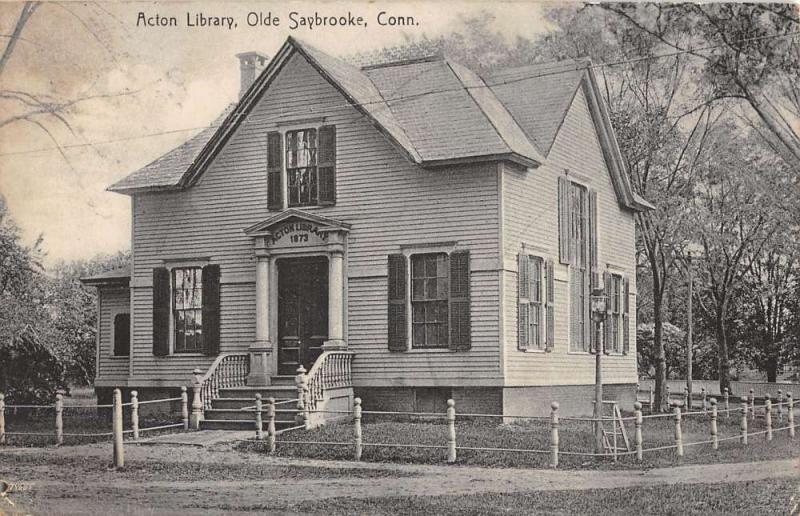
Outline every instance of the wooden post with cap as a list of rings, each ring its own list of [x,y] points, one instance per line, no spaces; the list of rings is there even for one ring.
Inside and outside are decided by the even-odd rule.
[[[717,450],[719,445],[718,437],[718,433],[717,422],[718,416],[717,399],[713,397],[710,400],[711,413],[710,416],[710,430],[712,445],[712,449]]]
[[[0,392],[0,444],[5,444],[6,440],[5,431],[5,395]]]
[[[63,395],[60,391],[56,395],[54,409],[55,407],[55,426],[56,444],[59,445],[63,444]]]
[[[642,404],[638,401],[634,403],[635,443],[637,461],[643,461],[643,452],[642,425],[643,421],[642,412]]]
[[[113,466],[118,469],[124,467],[123,423],[122,398],[121,390],[117,387],[113,392],[113,420]]]
[[[551,403],[551,441],[550,445],[551,449],[551,468],[558,468],[559,458],[559,418],[558,414],[559,404],[556,400]]]
[[[139,408],[138,393],[135,389],[131,393],[131,416],[132,436],[134,440],[139,440]]]
[[[794,414],[792,393],[788,391],[786,395],[787,399],[787,408],[788,426],[788,430],[790,439],[794,439],[795,435]]]
[[[202,380],[202,371],[199,369],[194,369],[193,374],[193,392],[192,411],[190,421],[190,425],[193,430],[199,430],[200,424],[204,417],[203,410],[203,403],[201,398]]]
[[[457,457],[456,452],[456,438],[455,423],[456,417],[455,404],[453,399],[447,399],[447,411],[446,415],[448,424],[448,438],[447,440],[448,446],[447,463],[454,463]]]

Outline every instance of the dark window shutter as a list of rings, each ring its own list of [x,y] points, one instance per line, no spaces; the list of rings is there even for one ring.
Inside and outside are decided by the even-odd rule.
[[[336,135],[335,126],[322,126],[319,131],[318,173],[319,195],[319,205],[334,205],[336,201]]]
[[[565,176],[559,176],[558,181],[558,217],[559,239],[559,254],[560,262],[566,264],[572,263],[572,259],[570,245],[570,184],[568,180]]]
[[[606,270],[603,275],[605,289],[605,293],[607,297],[606,312],[604,323],[603,351],[606,355],[612,351],[611,347],[615,323],[612,320],[612,307],[614,300],[613,292],[614,286],[614,280],[613,275]]]
[[[202,272],[202,316],[203,350],[206,355],[215,355],[219,354],[220,346],[220,265],[208,265],[203,267]]]
[[[390,351],[404,351],[408,350],[407,339],[406,298],[406,282],[407,274],[406,270],[407,264],[405,255],[399,254],[393,254],[388,256],[388,345]]]
[[[545,301],[546,313],[546,343],[545,350],[549,352],[553,350],[554,346],[555,324],[554,309],[554,263],[551,258],[546,261],[545,271],[546,279],[545,277],[546,291]]]
[[[282,137],[280,132],[275,131],[267,133],[267,164],[268,186],[268,209],[273,210],[279,210],[283,208],[283,193],[282,174],[283,152]]]
[[[523,252],[518,255],[518,350],[526,350],[529,346],[529,299],[530,295],[529,290],[529,279],[530,274],[529,267],[529,261]]]
[[[623,353],[628,355],[630,347],[630,327],[629,293],[629,277],[624,277],[623,300]]]
[[[589,231],[590,247],[589,251],[590,255],[590,264],[592,275],[592,287],[596,286],[598,270],[598,227],[597,223],[598,219],[597,204],[597,192],[591,189],[588,196],[589,206]]]
[[[153,268],[153,354],[157,356],[165,356],[169,355],[169,336],[171,304],[170,301],[170,276],[169,271],[165,268]]]
[[[119,313],[114,318],[114,356],[130,356],[130,313]]]
[[[470,262],[469,251],[455,251],[450,254],[450,297],[449,301],[450,317],[449,325],[450,339],[449,348],[454,351],[468,351],[471,347],[470,292]]]

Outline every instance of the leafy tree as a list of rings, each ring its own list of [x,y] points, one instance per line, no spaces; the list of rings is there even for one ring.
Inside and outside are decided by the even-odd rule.
[[[750,111],[746,113],[752,124],[795,172],[800,173],[800,36],[800,16],[794,4],[697,3],[669,4],[644,3],[638,4],[621,4],[600,4],[599,8],[615,14],[631,27],[671,48],[690,56],[701,65],[702,75],[697,80],[701,94],[697,99],[701,104],[714,99],[735,99],[749,106]]]
[[[756,136],[731,123],[715,131],[701,167],[701,176],[694,186],[692,208],[693,232],[703,255],[698,268],[698,299],[701,310],[713,323],[718,349],[718,372],[721,388],[730,387],[730,327],[731,307],[743,285],[749,264],[758,259],[775,239],[783,238],[786,220],[775,206],[784,203],[792,192],[786,188],[786,169],[769,150],[764,148]]]

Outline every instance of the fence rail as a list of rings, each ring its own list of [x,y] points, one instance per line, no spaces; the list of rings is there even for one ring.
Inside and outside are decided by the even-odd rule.
[[[138,440],[141,432],[181,428],[188,431],[189,425],[187,388],[181,387],[181,397],[176,397],[139,401],[137,391],[130,391],[131,401],[122,404],[121,390],[115,388],[113,404],[98,404],[64,405],[62,393],[57,393],[54,404],[48,405],[20,404],[6,404],[4,394],[0,392],[0,444],[6,444],[7,436],[22,437],[52,437],[54,445],[63,445],[65,437],[113,437],[115,449],[122,444],[116,442],[126,435],[130,435],[133,440]],[[64,412],[76,409],[103,409],[112,408],[111,431],[88,431],[78,432],[64,431]],[[6,426],[6,414],[10,409],[12,418],[18,415],[17,409],[39,410],[44,409],[53,410],[52,431],[18,431],[13,429],[9,431]],[[171,403],[177,401],[181,401],[181,422],[177,423],[162,424],[146,427],[140,427],[139,408],[143,405],[163,403]],[[130,429],[125,429],[123,419],[123,407],[129,410]]]
[[[279,445],[353,446],[353,460],[360,460],[364,447],[383,448],[398,448],[446,450],[445,459],[448,463],[455,463],[458,451],[549,454],[551,467],[557,468],[560,456],[614,458],[635,455],[638,461],[642,461],[645,454],[674,449],[678,458],[683,457],[685,448],[709,445],[716,451],[720,442],[738,440],[744,445],[748,445],[748,438],[763,435],[767,441],[771,441],[777,432],[787,431],[790,439],[795,438],[794,403],[791,394],[787,394],[785,399],[773,404],[769,398],[763,404],[757,405],[745,396],[739,408],[725,409],[726,413],[738,413],[740,418],[739,432],[734,435],[720,437],[718,430],[719,414],[716,398],[709,398],[709,411],[697,411],[682,413],[680,406],[675,406],[672,413],[643,416],[641,403],[635,402],[633,417],[621,418],[626,422],[632,422],[635,429],[633,450],[578,451],[563,449],[560,439],[563,433],[561,426],[562,421],[605,423],[612,421],[610,417],[596,418],[561,418],[558,412],[559,404],[553,401],[550,416],[521,416],[527,419],[548,421],[549,446],[525,448],[518,447],[457,445],[457,418],[454,400],[448,400],[447,412],[369,411],[363,409],[360,398],[355,398],[353,411],[323,411],[327,413],[338,413],[353,424],[352,441],[340,441],[281,439],[276,438],[287,431],[304,428],[300,426],[275,431],[275,406],[270,399],[266,407],[268,433],[261,432],[261,421],[260,398],[258,405],[256,440],[268,439],[270,453],[274,453]],[[447,435],[440,444],[384,442],[364,442],[361,419],[366,415],[386,415],[411,416],[429,420],[433,418],[446,421]],[[645,447],[645,432],[648,420],[668,418],[674,422],[674,442],[667,444],[654,443]],[[708,438],[691,441],[685,441],[683,435],[687,417],[701,418],[708,428]],[[459,414],[459,418],[517,418],[507,414],[467,414]],[[762,430],[748,429],[748,421],[754,419],[756,414],[766,427]],[[786,407],[787,411],[784,425],[784,411],[779,411],[781,426],[774,427],[772,423],[776,408]]]

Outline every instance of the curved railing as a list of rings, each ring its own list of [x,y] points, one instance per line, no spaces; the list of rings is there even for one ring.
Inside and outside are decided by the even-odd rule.
[[[219,390],[225,388],[245,386],[247,377],[249,373],[249,355],[246,353],[223,353],[218,356],[205,374],[201,379],[201,399],[204,410],[212,408],[212,400],[218,396]]]
[[[337,350],[323,352],[306,375],[307,398],[306,403],[307,410],[316,410],[318,402],[325,399],[326,390],[332,389],[352,387],[352,377],[351,368],[354,352]]]

